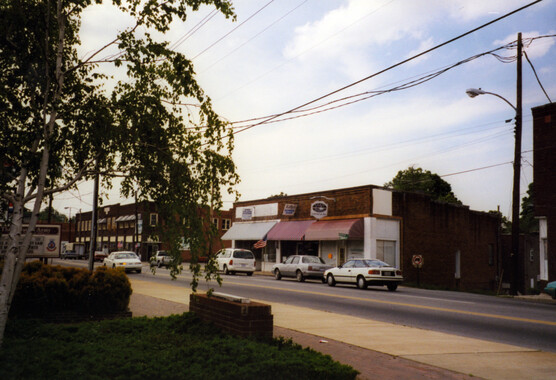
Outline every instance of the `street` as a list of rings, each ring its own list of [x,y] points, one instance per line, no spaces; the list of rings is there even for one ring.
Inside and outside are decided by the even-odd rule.
[[[354,286],[340,285],[330,287],[318,281],[307,281],[303,283],[288,279],[276,280],[272,276],[260,275],[249,277],[242,275],[222,275],[223,284],[220,288],[216,282],[207,283],[200,280],[199,291],[203,292],[212,287],[217,291],[269,302],[274,302],[376,320],[463,336],[547,351],[556,352],[556,304],[544,304],[516,299],[458,292],[426,290],[400,286],[396,292],[390,292],[384,287],[370,287],[366,290],[359,290]],[[158,268],[154,276],[145,265],[141,274],[129,274],[129,276],[146,281],[172,283],[179,287],[187,288],[191,279],[190,273],[185,270],[173,283],[166,268]],[[78,260],[54,260],[54,264],[87,267],[87,262]]]

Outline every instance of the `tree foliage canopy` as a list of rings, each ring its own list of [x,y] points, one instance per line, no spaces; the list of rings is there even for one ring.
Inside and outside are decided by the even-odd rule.
[[[231,131],[213,110],[210,99],[196,82],[193,65],[184,55],[171,50],[168,42],[160,40],[174,22],[182,22],[202,5],[213,6],[226,17],[235,17],[229,0],[112,0],[114,8],[134,19],[135,24],[122,30],[102,46],[86,46],[87,56],[79,56],[81,17],[87,8],[102,4],[104,0],[1,0],[0,5],[0,133],[2,144],[0,148],[0,205],[13,204],[14,213],[10,221],[9,248],[0,285],[0,327],[3,332],[3,324],[40,209],[44,196],[73,188],[82,181],[101,174],[104,188],[111,188],[114,177],[122,177],[121,194],[126,197],[136,192],[140,201],[146,199],[158,202],[160,214],[168,224],[160,232],[161,239],[172,242],[187,240],[194,255],[206,250],[214,231],[206,230],[198,212],[198,206],[216,210],[222,207],[222,192],[234,193],[233,187],[239,180],[232,160],[233,138]],[[26,204],[33,212],[27,234],[22,233],[22,215]],[[123,76],[110,77],[110,70],[118,70]]]
[[[397,190],[423,193],[431,196],[434,200],[461,205],[461,201],[459,201],[452,191],[451,185],[440,177],[440,176],[422,168],[409,167],[407,170],[400,170],[392,180],[383,186]]]

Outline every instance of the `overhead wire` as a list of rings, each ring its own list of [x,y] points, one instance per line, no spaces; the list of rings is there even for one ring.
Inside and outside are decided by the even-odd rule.
[[[375,77],[429,53],[458,40],[488,26],[512,15],[521,11],[533,5],[542,1],[543,0],[535,0],[529,4],[507,13],[497,18],[479,26],[462,34],[442,43],[390,66],[333,91],[318,97],[301,105],[270,117],[258,123],[246,127],[234,132],[234,134],[238,134],[287,114],[288,114],[320,101],[331,96]]]
[[[271,0],[244,21],[220,38],[192,58],[192,60],[194,60],[200,56],[220,42],[231,34],[246,23],[247,22],[254,17],[264,9],[271,4],[275,0]]]

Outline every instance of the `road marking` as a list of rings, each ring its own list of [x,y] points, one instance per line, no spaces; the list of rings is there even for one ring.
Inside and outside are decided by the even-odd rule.
[[[469,315],[489,318],[505,320],[547,325],[552,326],[556,326],[556,322],[537,320],[526,318],[515,317],[468,311],[456,310],[447,308],[421,305],[412,304],[403,302],[389,301],[350,296],[329,294],[320,292],[294,289],[276,288],[277,287],[231,282],[225,282],[224,285],[226,284],[239,285],[249,287],[262,288],[276,290],[282,290],[288,292],[323,296],[337,298],[354,300],[367,302],[415,308],[420,309],[431,310],[464,315]]]

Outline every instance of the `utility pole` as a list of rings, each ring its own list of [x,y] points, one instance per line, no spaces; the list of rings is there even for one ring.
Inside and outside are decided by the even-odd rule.
[[[523,273],[524,267],[523,258],[520,249],[520,226],[519,222],[520,212],[520,181],[521,159],[522,123],[522,35],[518,32],[517,47],[517,70],[516,93],[516,111],[515,134],[514,168],[513,190],[512,203],[512,229],[511,233],[512,243],[512,259],[514,272],[513,285],[513,294],[515,295],[519,292],[524,293]]]
[[[94,181],[93,198],[93,203],[91,221],[91,237],[90,241],[89,262],[89,271],[93,272],[94,264],[94,252],[96,249],[97,227],[97,214],[98,196],[99,180],[99,176],[98,171],[95,177]],[[98,170],[98,165],[95,165],[95,169]]]

